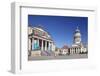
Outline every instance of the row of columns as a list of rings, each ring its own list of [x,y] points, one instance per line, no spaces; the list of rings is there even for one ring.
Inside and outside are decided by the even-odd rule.
[[[39,45],[38,46],[37,48],[38,48],[43,51],[50,50],[52,50],[53,43],[45,40],[43,40],[36,38],[37,39],[33,38],[29,38],[28,42],[29,42],[28,46],[28,50],[32,50],[36,49],[35,46]],[[40,41],[41,41],[41,42],[40,43]],[[38,45],[36,45],[36,44],[37,44]],[[40,45],[41,45],[41,46],[40,47]]]
[[[70,53],[72,54],[76,54],[80,53],[81,49],[82,48],[70,48]]]

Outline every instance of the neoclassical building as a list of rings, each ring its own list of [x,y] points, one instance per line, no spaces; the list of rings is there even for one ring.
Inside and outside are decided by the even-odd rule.
[[[69,53],[69,47],[66,45],[64,45],[61,49],[62,56],[63,55],[68,55]]]
[[[86,53],[87,51],[87,49],[83,44],[81,40],[83,40],[81,38],[81,34],[79,29],[78,26],[76,30],[75,30],[73,42],[72,46],[70,48],[70,54],[75,54]]]
[[[49,33],[42,28],[41,26],[33,27],[29,26],[28,29],[28,55],[31,56],[43,56],[41,55],[45,56],[49,56],[52,55],[55,50],[55,46],[54,42],[51,37]]]

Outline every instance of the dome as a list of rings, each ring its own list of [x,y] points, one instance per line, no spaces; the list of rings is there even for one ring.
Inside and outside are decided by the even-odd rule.
[[[77,37],[78,35],[78,37],[82,35],[79,33],[75,33],[74,37]]]
[[[34,29],[41,30],[39,31],[44,31],[42,27],[34,27]]]
[[[75,31],[74,37],[76,37],[79,36],[77,37],[81,36],[80,30],[79,30],[77,26],[77,29]]]

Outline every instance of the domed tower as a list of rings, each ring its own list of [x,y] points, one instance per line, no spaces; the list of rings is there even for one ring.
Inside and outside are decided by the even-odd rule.
[[[74,38],[74,44],[79,44],[77,45],[81,44],[81,34],[79,28],[77,27],[76,31],[75,29]]]

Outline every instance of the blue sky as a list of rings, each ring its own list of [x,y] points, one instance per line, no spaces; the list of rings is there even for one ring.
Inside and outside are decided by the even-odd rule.
[[[28,15],[28,26],[34,26],[32,27],[40,25],[47,31],[51,34],[51,36],[53,39],[57,47],[61,48],[62,46],[66,44],[66,45],[71,46],[73,42],[73,36],[75,31],[77,27],[78,26],[82,35],[82,41],[83,43],[87,43],[88,39],[88,17],[77,17],[71,16],[73,17],[69,16],[50,16],[36,15]]]

